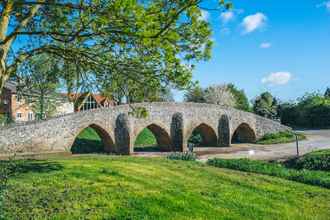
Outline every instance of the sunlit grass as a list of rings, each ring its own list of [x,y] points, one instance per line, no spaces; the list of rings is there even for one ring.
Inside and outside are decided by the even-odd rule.
[[[289,181],[278,178],[211,167],[197,162],[175,161],[158,158],[146,158],[99,156],[82,156],[65,159],[51,159],[44,161],[27,161],[19,173],[9,181],[9,188],[5,196],[4,207],[6,219],[327,219],[330,215],[330,190]]]

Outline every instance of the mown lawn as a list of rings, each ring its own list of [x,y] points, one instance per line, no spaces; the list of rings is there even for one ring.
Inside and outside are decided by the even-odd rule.
[[[4,206],[3,213],[6,219],[138,219],[282,219],[329,219],[330,213],[330,190],[281,179],[279,178],[212,167],[197,162],[175,161],[159,158],[144,158],[97,155],[86,155],[67,158],[57,158],[40,161],[27,161],[20,166],[19,173],[9,179],[9,187],[4,196]]]

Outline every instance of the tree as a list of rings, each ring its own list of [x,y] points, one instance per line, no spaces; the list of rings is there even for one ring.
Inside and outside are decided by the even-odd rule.
[[[330,99],[330,88],[327,88],[325,93],[324,96],[326,98]]]
[[[57,92],[59,85],[59,80],[56,75],[57,70],[58,70],[56,62],[50,58],[43,55],[39,55],[23,63],[17,76],[18,86],[18,95],[22,97],[32,108],[38,120],[42,120],[52,115],[55,110],[58,103],[63,101]]]
[[[269,92],[265,92],[260,95],[260,96],[256,98],[254,102],[253,109],[254,113],[267,118],[272,119],[276,119],[278,114],[277,112],[278,106],[276,98],[274,98]]]
[[[86,73],[97,75],[97,73],[112,74],[112,69],[117,74],[126,74],[130,79],[140,81],[140,76],[144,74],[165,81],[171,81],[185,87],[191,78],[191,69],[186,67],[182,61],[197,61],[209,58],[212,44],[210,27],[207,21],[201,19],[202,13],[202,5],[205,0],[163,0],[143,1],[121,0],[106,0],[102,1],[96,0],[85,1],[77,0],[68,1],[64,0],[1,0],[0,5],[0,92],[9,77],[13,76],[21,64],[34,56],[45,54],[57,57],[58,61],[76,66],[83,70],[74,74]],[[222,0],[211,9],[221,10],[223,5],[228,9],[232,5]],[[65,79],[80,79],[84,76],[74,77],[69,76]],[[126,69],[119,73],[118,69]],[[143,80],[141,83],[146,84]]]
[[[195,85],[185,93],[184,97],[184,101],[187,102],[205,103],[206,102],[205,97],[205,92],[199,85]]]
[[[245,90],[240,90],[233,84],[228,84],[228,88],[233,95],[235,100],[235,108],[240,109],[238,110],[248,111],[246,112],[251,111],[250,105],[247,97],[244,91]]]
[[[219,105],[225,107],[235,107],[235,99],[233,95],[227,85],[214,85],[207,87],[205,90],[205,99],[207,103]]]

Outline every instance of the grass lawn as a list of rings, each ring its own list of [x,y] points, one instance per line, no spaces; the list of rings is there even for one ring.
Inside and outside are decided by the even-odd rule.
[[[259,140],[258,139],[257,144],[268,145],[274,144],[291,143],[296,141],[296,138],[293,132],[289,131],[285,131],[287,132],[279,132],[277,133],[267,134]],[[297,136],[298,136],[298,140],[304,140],[307,138],[302,134],[298,133]]]
[[[9,186],[4,196],[3,213],[6,219],[148,219],[290,219],[329,219],[330,213],[330,190],[273,177],[257,174],[247,173],[208,166],[197,162],[175,161],[159,158],[144,158],[97,155],[86,155],[66,158],[57,158],[40,161],[27,161],[20,166],[19,173],[9,179]]]

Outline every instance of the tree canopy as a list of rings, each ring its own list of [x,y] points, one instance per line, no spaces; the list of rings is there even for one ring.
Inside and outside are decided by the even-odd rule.
[[[271,119],[276,119],[278,115],[277,109],[278,107],[278,103],[276,99],[276,98],[273,97],[271,93],[267,92],[265,92],[263,93],[255,99],[253,106],[253,112],[261,116]]]
[[[171,85],[180,88],[187,87],[191,80],[192,63],[209,58],[212,44],[210,25],[202,17],[203,4],[206,0],[157,0],[149,1],[127,0],[70,0],[2,0],[0,4],[0,92],[9,77],[13,76],[23,61],[40,54],[46,54],[57,59],[63,68],[63,76],[69,88],[78,87],[88,79],[108,79],[111,86],[118,87],[123,85],[113,82],[130,80],[145,86],[150,80],[156,79],[157,83],[151,84],[156,87]],[[213,9],[219,10],[231,8],[231,4],[221,0]]]

